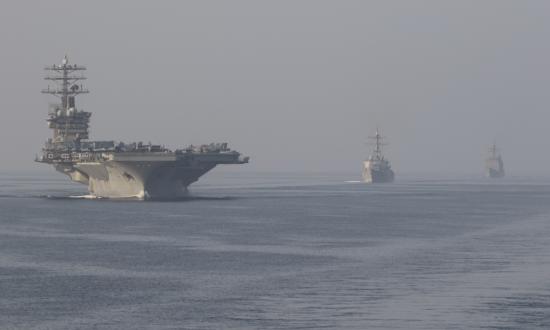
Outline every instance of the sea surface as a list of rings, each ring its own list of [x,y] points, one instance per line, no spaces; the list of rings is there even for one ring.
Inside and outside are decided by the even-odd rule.
[[[0,329],[550,329],[550,179],[510,178],[494,181],[481,177],[427,178],[402,176],[392,185],[367,185],[358,183],[356,174],[328,173],[246,173],[242,170],[212,172],[191,187],[192,197],[184,201],[154,202],[95,200],[84,198],[87,189],[52,172],[40,173],[0,173]]]

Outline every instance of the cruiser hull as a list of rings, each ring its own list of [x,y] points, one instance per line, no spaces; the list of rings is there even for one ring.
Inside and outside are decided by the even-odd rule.
[[[505,174],[503,170],[493,169],[494,168],[491,168],[487,169],[487,177],[492,178],[501,178],[505,176]]]

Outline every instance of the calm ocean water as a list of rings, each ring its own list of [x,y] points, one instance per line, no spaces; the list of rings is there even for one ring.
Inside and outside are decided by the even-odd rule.
[[[446,180],[403,178],[391,185],[367,185],[351,182],[357,177],[343,174],[270,174],[214,171],[192,187],[193,199],[177,202],[149,202],[73,199],[87,192],[84,187],[53,173],[35,174],[0,173],[0,329],[466,329],[550,329],[550,180],[506,179],[501,181],[461,178]]]

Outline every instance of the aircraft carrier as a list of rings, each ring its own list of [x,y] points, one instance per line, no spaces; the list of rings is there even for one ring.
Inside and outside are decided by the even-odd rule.
[[[382,145],[384,145],[382,142],[383,138],[379,133],[378,128],[375,135],[369,138],[374,140],[375,149],[368,159],[363,162],[363,173],[362,173],[364,182],[369,183],[386,183],[394,181],[394,173],[391,167],[390,163],[382,154]]]
[[[492,178],[502,178],[505,174],[503,162],[502,158],[495,143],[489,148],[488,156],[486,160],[486,173],[487,177]]]
[[[35,161],[53,165],[56,170],[69,176],[71,180],[87,185],[90,194],[95,197],[112,198],[161,199],[175,199],[188,195],[188,186],[219,164],[241,164],[248,163],[249,158],[242,156],[239,152],[229,149],[227,143],[214,143],[198,146],[190,146],[180,149],[170,150],[161,145],[147,144],[141,142],[129,143],[89,140],[89,124],[91,113],[78,109],[75,102],[76,96],[90,92],[82,86],[81,81],[86,79],[82,74],[86,67],[69,63],[66,55],[60,65],[54,65],[44,68],[49,74],[44,78],[54,83],[53,87],[49,86],[41,92],[60,97],[60,102],[51,104],[47,120],[49,128],[53,130],[53,137],[46,142],[41,154]]]

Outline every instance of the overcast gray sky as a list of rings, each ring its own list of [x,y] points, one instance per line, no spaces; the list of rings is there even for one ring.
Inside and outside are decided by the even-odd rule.
[[[3,143],[0,170],[35,169],[46,165],[34,164],[32,160],[50,134],[45,121],[50,96],[39,93],[46,84],[42,66],[59,62],[66,52],[73,63],[87,65],[89,94],[77,100],[79,107],[92,112],[91,135],[93,139],[142,140],[174,147],[221,141],[252,157],[251,164],[240,170],[293,171],[360,171],[361,161],[369,152],[365,140],[379,125],[390,143],[386,152],[398,174],[423,171],[482,173],[485,149],[495,138],[500,145],[509,174],[550,173],[549,131],[550,79],[550,1],[459,0],[347,1],[292,0],[286,1],[35,1],[3,0],[0,4],[0,138]]]

